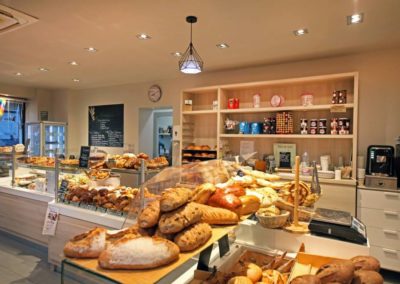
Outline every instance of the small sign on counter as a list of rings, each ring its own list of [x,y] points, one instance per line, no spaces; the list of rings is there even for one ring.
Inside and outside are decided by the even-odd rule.
[[[44,235],[54,236],[55,234],[58,221],[59,217],[59,209],[49,205],[47,209],[46,214],[45,220],[42,232],[43,236]]]
[[[89,166],[90,148],[90,146],[81,146],[79,161],[79,167],[82,168],[88,168]]]

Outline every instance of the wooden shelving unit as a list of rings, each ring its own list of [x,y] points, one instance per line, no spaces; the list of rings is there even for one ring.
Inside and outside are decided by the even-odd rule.
[[[335,164],[339,156],[343,156],[346,163],[349,163],[352,158],[357,156],[358,110],[358,72],[345,73],[307,77],[226,85],[222,85],[184,90],[181,99],[181,125],[182,129],[181,150],[191,143],[198,145],[208,144],[211,148],[216,147],[218,158],[224,158],[221,149],[222,144],[229,145],[231,152],[239,153],[240,141],[245,140],[255,141],[255,148],[262,158],[262,154],[273,154],[273,143],[296,143],[297,154],[301,155],[304,151],[308,151],[311,160],[318,160],[321,155],[330,154]],[[294,134],[237,134],[225,133],[224,122],[227,118],[237,121],[261,122],[266,118],[283,111],[287,111],[293,113],[294,123]],[[350,135],[300,135],[300,119],[304,118],[308,120],[326,118],[328,122],[328,133],[330,133],[330,121],[332,117],[339,118],[348,118],[351,122]],[[332,92],[335,90],[347,90],[347,104],[331,104]],[[310,93],[314,95],[312,106],[301,106],[301,93]],[[273,95],[282,95],[285,99],[284,105],[280,107],[271,107],[270,100]],[[227,109],[229,98],[240,98],[240,109]],[[261,108],[253,108],[253,96],[257,92],[261,97]],[[189,99],[193,101],[192,111],[184,110],[184,101]],[[353,172],[355,174],[357,166],[355,157],[352,164]],[[213,101],[218,101],[218,108],[213,110]]]

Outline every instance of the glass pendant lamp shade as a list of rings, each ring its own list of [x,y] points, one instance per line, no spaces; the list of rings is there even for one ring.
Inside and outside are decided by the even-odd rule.
[[[192,40],[192,24],[197,22],[197,18],[194,16],[187,16],[186,20],[191,26],[190,38],[190,42],[189,46],[185,52],[182,56],[179,62],[179,68],[182,73],[189,74],[196,74],[202,72],[203,68],[203,62],[201,58],[193,45]]]

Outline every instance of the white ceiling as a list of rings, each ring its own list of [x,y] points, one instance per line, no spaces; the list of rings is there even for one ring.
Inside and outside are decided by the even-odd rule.
[[[31,15],[39,19],[36,23],[21,29],[0,35],[0,82],[28,86],[55,88],[89,88],[110,85],[160,80],[185,76],[178,71],[178,59],[169,54],[174,51],[185,51],[189,41],[189,26],[185,21],[186,15],[196,15],[200,20],[194,27],[194,44],[205,63],[205,72],[224,69],[344,54],[391,47],[400,46],[400,0],[216,0],[115,0],[0,0],[0,3]],[[351,26],[346,25],[346,16],[356,12],[363,12],[365,16],[364,23]],[[310,33],[303,37],[295,37],[292,30],[307,27]],[[142,41],[136,39],[135,34],[146,32],[152,36],[152,40]],[[232,48],[218,49],[215,44],[226,41]],[[96,53],[89,53],[83,48],[93,46],[100,50]],[[50,72],[41,72],[37,69],[42,66],[49,68]],[[76,60],[80,66],[72,66],[67,63]],[[79,83],[72,82],[72,78],[80,78]],[[15,76],[16,71],[24,74],[19,77]]]

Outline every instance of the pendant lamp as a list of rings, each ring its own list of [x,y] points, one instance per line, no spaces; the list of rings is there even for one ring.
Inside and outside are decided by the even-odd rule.
[[[192,24],[197,22],[197,17],[193,16],[189,16],[185,18],[187,22],[190,23],[190,43],[184,54],[182,56],[179,62],[179,68],[182,73],[189,74],[196,74],[202,72],[203,66],[203,62],[192,43]]]

